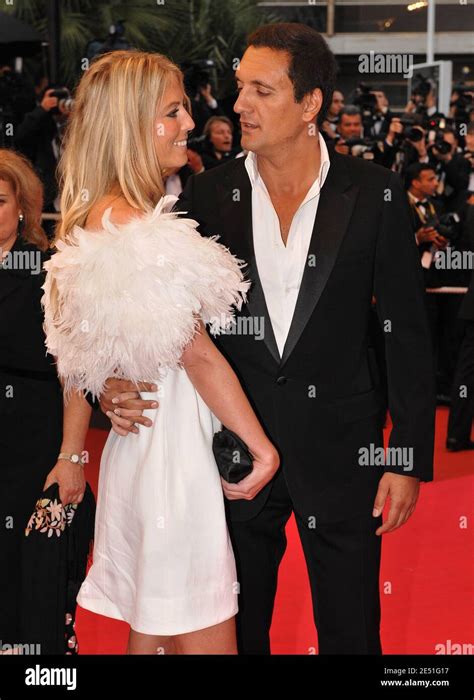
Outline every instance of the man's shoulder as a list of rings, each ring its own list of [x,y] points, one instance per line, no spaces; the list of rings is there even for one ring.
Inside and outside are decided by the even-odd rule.
[[[238,157],[223,164],[202,172],[194,176],[195,183],[203,187],[209,186],[213,186],[217,183],[219,183],[228,178],[240,177],[245,169],[245,157]]]
[[[340,162],[343,166],[347,168],[352,180],[356,183],[377,184],[382,186],[392,178],[400,177],[388,168],[363,158],[335,153],[333,153],[330,158]]]

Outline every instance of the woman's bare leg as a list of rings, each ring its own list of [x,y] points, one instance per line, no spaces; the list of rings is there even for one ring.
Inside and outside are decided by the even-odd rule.
[[[174,637],[166,636],[151,635],[140,633],[132,629],[130,629],[128,645],[126,653],[130,655],[142,655],[149,654],[153,655],[160,654],[174,654],[175,652]]]
[[[215,654],[213,655],[227,654],[232,655],[237,654],[237,647],[235,627],[235,618],[233,617],[226,621],[205,629],[180,635],[173,637],[177,654]]]

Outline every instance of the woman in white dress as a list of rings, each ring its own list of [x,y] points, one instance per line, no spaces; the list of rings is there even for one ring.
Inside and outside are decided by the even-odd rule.
[[[75,408],[70,414],[66,459],[82,452],[91,408],[82,394],[84,390],[100,396],[108,377],[125,377],[137,382],[154,382],[159,406],[153,427],[126,438],[110,432],[101,460],[93,564],[77,598],[83,608],[130,623],[128,653],[236,653],[234,617],[238,609],[238,582],[225,517],[222,485],[212,451],[212,436],[222,423],[245,441],[254,458],[254,467],[270,480],[279,466],[279,456],[262,429],[232,370],[206,333],[206,322],[214,334],[223,331],[232,320],[233,306],[240,307],[249,285],[241,271],[243,264],[214,239],[200,237],[195,222],[168,211],[176,198],[164,197],[163,174],[187,163],[186,137],[193,126],[179,68],[159,54],[118,51],[103,56],[91,65],[79,84],[60,165],[62,218],[56,241],[58,250],[49,263],[43,298],[48,350],[57,357],[58,372]]]

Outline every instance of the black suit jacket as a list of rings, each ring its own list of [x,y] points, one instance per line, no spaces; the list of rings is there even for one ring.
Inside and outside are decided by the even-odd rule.
[[[394,423],[389,445],[414,450],[412,470],[388,465],[387,470],[431,481],[432,469],[435,403],[433,361],[418,252],[413,238],[408,204],[398,176],[388,170],[360,159],[334,153],[320,199],[297,305],[282,357],[278,352],[255,259],[252,230],[251,187],[243,158],[190,178],[176,207],[199,221],[202,235],[220,235],[220,242],[248,263],[248,276],[252,282],[248,302],[237,316],[244,319],[239,332],[216,337],[215,343],[230,362],[267,433],[280,452],[282,468],[295,509],[305,517],[328,522],[371,511],[377,485],[385,467],[364,465],[361,450],[381,447],[385,402],[370,336],[371,297],[375,292],[379,320],[385,328],[390,413]],[[263,507],[271,487],[271,482],[253,499],[228,502],[232,519],[249,519]],[[264,322],[263,340],[248,331],[254,318]]]
[[[470,275],[470,279],[468,289],[462,302],[459,313],[460,318],[474,322],[474,267],[472,267]],[[474,205],[470,205],[466,204],[465,208],[464,227],[464,236],[468,243],[468,249],[472,252],[474,258]]]

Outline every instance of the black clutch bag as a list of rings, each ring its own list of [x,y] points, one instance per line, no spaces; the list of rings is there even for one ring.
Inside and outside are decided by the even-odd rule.
[[[251,473],[253,466],[253,458],[246,445],[235,433],[225,428],[214,434],[212,446],[214,455],[220,474],[224,480],[230,483],[237,483],[243,479]]]

